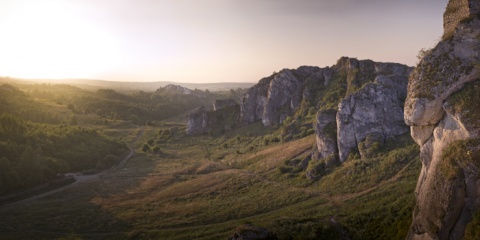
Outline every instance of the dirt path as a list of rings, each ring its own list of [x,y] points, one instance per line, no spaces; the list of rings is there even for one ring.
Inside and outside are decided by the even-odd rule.
[[[72,177],[76,180],[73,183],[41,194],[24,199],[20,200],[0,206],[0,209],[11,207],[18,204],[29,203],[52,195],[57,193],[62,192],[75,186],[80,183],[88,182],[99,179],[106,174],[116,171],[118,169],[124,168],[130,158],[134,156],[135,152],[133,146],[136,141],[143,135],[144,129],[142,128],[137,135],[130,145],[131,145],[129,154],[117,165],[111,167],[111,168],[96,174],[86,175],[79,173],[68,173],[64,175],[67,177]]]

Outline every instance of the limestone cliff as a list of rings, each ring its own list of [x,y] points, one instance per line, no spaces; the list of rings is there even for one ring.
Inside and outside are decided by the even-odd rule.
[[[369,60],[359,60],[342,56],[334,66],[324,68],[303,66],[296,69],[285,69],[266,78],[261,79],[258,84],[250,88],[242,100],[240,105],[241,109],[240,117],[240,121],[244,123],[250,123],[258,121],[262,121],[265,126],[270,126],[282,123],[288,116],[292,116],[299,108],[302,102],[320,100],[317,107],[323,109],[330,109],[332,104],[336,107],[337,101],[355,92],[367,83],[373,83],[376,78],[380,81],[376,84],[390,85],[398,98],[405,98],[406,94],[406,89],[407,77],[411,69],[404,65],[392,63],[379,63]],[[325,95],[324,99],[319,95]]]
[[[416,196],[416,206],[411,227],[407,239],[462,239],[467,225],[471,220],[473,215],[480,209],[480,151],[479,147],[480,115],[478,111],[478,103],[480,99],[480,25],[478,1],[456,0],[450,0],[444,18],[444,39],[435,47],[427,52],[412,74],[408,86],[408,94],[405,104],[405,122],[411,127],[411,134],[414,139],[421,147],[422,168],[415,192]]]
[[[339,153],[339,158],[341,162],[345,161],[351,149],[356,148],[359,150],[359,146],[367,137],[374,138],[376,143],[383,144],[387,138],[403,134],[409,130],[403,121],[403,106],[395,91],[391,85],[376,84],[372,83],[365,86],[357,92],[346,97],[339,105],[339,109],[337,115],[337,138]],[[359,151],[363,156],[362,151]]]
[[[412,69],[404,65],[392,63],[377,63],[370,60],[359,60],[348,58],[341,58],[332,68],[341,81],[337,84],[345,84],[338,106],[327,111],[321,109],[317,115],[315,132],[317,141],[314,159],[324,159],[330,161],[340,160],[340,162],[345,161],[352,150],[359,153],[366,158],[369,146],[374,143],[382,144],[387,138],[396,136],[407,132],[408,128],[403,121],[403,101],[406,96],[408,77]],[[319,106],[326,105],[320,101]],[[323,98],[323,100],[332,100]]]
[[[199,107],[189,114],[186,133],[189,135],[207,133],[216,133],[231,129],[237,124],[240,111],[239,105],[232,99],[227,99],[225,100],[215,100],[212,106],[213,110],[209,110],[203,106]]]
[[[269,126],[282,123],[287,116],[291,116],[298,108],[304,98],[308,98],[311,93],[307,86],[307,82],[316,85],[323,85],[328,84],[332,76],[332,71],[328,68],[322,68],[304,66],[293,70],[285,69],[266,78],[261,79],[258,84],[250,88],[242,100],[241,105],[240,121],[244,123],[250,123],[258,121],[262,121],[265,126]]]

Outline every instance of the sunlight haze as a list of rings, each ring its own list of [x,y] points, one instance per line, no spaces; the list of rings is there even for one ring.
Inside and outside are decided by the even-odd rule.
[[[302,65],[331,66],[342,56],[346,56],[377,61],[397,62],[414,66],[419,49],[433,47],[442,34],[442,17],[447,1],[429,0],[422,1],[338,0],[315,1],[311,0],[290,1],[256,0],[208,0],[204,1],[182,0],[102,0],[74,0],[70,1],[52,0],[0,0],[0,76],[27,78],[81,78],[126,81],[228,82],[254,82],[284,68],[296,68]]]

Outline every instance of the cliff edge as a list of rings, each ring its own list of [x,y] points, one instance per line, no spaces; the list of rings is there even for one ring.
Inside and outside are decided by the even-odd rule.
[[[444,15],[444,38],[436,47],[427,51],[410,77],[408,87],[408,93],[405,104],[405,121],[410,127],[412,136],[421,149],[422,168],[416,188],[416,205],[413,215],[413,221],[407,239],[461,239],[466,236],[469,223],[480,208],[480,148],[479,144],[480,116],[477,105],[480,101],[480,2],[471,0],[450,0]]]

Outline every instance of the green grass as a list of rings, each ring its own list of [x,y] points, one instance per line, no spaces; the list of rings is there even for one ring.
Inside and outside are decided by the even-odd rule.
[[[162,154],[137,154],[124,168],[104,176],[102,180],[83,184],[24,206],[0,210],[0,238],[79,239],[224,239],[237,227],[247,223],[269,228],[282,239],[315,239],[322,235],[327,239],[335,239],[344,231],[359,239],[373,239],[377,236],[403,236],[406,232],[406,219],[410,217],[414,187],[419,167],[419,161],[415,159],[407,159],[401,166],[413,161],[418,161],[408,166],[397,180],[380,185],[397,172],[399,167],[394,168],[391,174],[377,178],[372,184],[357,186],[355,181],[338,179],[346,185],[343,190],[335,191],[320,184],[312,185],[300,175],[292,178],[279,174],[277,169],[287,161],[302,157],[312,146],[314,138],[310,137],[286,143],[275,143],[258,147],[257,151],[237,154],[235,150],[245,148],[256,142],[260,144],[264,138],[246,130],[239,138],[226,136],[222,139],[206,136],[185,137],[161,144]],[[158,135],[158,130],[146,127],[139,142]],[[371,164],[371,173],[380,172],[382,164]],[[208,152],[213,156],[226,153],[222,160],[210,159]],[[138,128],[129,133],[126,127],[124,135],[134,137],[138,132]],[[388,230],[382,235],[373,226]],[[225,149],[220,143],[225,141],[232,145]],[[329,221],[332,216],[339,224],[333,224]],[[358,192],[367,187],[373,187],[370,191]],[[399,153],[385,154],[391,157]],[[368,228],[363,228],[362,224],[367,224]],[[347,162],[345,169],[350,169]]]
[[[480,94],[478,94],[480,91],[480,81],[476,81],[474,82],[468,83],[458,92],[450,96],[447,101],[451,104],[455,112],[461,113],[471,124],[478,124],[480,117],[480,113],[477,108],[477,103],[480,102]]]

